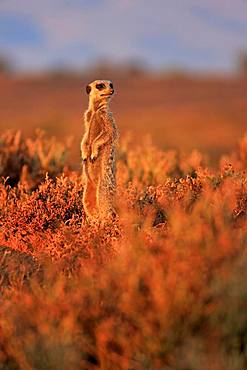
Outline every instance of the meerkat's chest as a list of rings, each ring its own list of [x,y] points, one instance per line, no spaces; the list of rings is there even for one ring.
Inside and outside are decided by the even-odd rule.
[[[104,130],[104,125],[102,119],[96,114],[98,113],[93,113],[90,119],[89,128],[89,138],[93,140],[96,137]]]

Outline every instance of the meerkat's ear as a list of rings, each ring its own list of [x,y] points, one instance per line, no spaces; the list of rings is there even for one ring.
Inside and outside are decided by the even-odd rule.
[[[86,89],[87,94],[89,94],[91,90],[91,86],[89,84],[88,86],[87,84]]]

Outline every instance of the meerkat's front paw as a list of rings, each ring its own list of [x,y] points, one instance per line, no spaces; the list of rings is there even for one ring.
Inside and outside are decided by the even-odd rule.
[[[94,162],[98,156],[98,149],[97,148],[93,148],[92,151],[90,158],[91,161]]]
[[[83,161],[86,161],[89,157],[90,155],[88,146],[85,145],[81,147],[81,156]]]
[[[81,156],[82,160],[83,161],[85,161],[90,157],[84,153],[83,152]]]

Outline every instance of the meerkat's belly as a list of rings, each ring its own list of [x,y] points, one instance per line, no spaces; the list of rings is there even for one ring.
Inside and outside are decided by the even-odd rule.
[[[101,149],[97,158],[94,162],[90,161],[85,162],[86,170],[86,174],[91,181],[95,183],[97,183],[103,179],[107,179],[109,178],[114,179],[115,173],[115,147],[113,144],[110,148],[106,146],[102,148]]]

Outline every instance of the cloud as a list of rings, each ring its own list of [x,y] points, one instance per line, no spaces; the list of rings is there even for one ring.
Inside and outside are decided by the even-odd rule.
[[[200,7],[197,0],[153,0],[85,0],[45,0],[41,1],[23,0],[20,8],[19,0],[1,0],[0,5],[0,12],[27,20],[33,24],[42,34],[42,40],[36,40],[34,47],[40,46],[40,50],[46,57],[46,65],[53,64],[59,60],[73,64],[82,65],[98,58],[105,58],[113,60],[143,59],[153,65],[160,66],[173,63],[184,64],[193,67],[213,68],[213,66],[229,69],[233,66],[235,54],[241,49],[247,49],[245,26],[247,19],[247,4],[240,0],[235,0],[234,4],[227,0],[200,0]],[[8,48],[16,58],[21,58],[23,67],[38,63],[30,47],[26,47],[23,36],[23,44],[20,39],[19,46],[15,48],[9,44]]]

